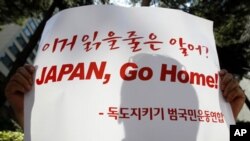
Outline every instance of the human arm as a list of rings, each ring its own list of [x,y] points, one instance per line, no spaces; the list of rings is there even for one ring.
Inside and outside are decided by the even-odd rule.
[[[25,65],[17,69],[16,73],[12,76],[6,86],[5,91],[5,95],[13,110],[17,120],[21,127],[23,127],[24,123],[24,95],[28,93],[31,90],[33,82],[33,77],[35,70],[34,66],[30,65]]]
[[[234,78],[232,74],[227,72],[227,70],[221,70],[219,73],[221,81],[220,83],[220,87],[222,91],[222,94],[226,101],[230,103],[235,120],[236,120],[238,115],[242,108],[244,104],[246,97],[244,92],[239,85],[238,81],[235,79]]]

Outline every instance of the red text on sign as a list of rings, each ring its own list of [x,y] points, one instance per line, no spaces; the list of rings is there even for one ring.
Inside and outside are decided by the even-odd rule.
[[[218,87],[218,74],[216,73],[213,75],[204,75],[206,74],[191,71],[189,72],[185,70],[177,70],[177,65],[172,65],[169,69],[167,64],[162,64],[161,72],[160,81],[166,81],[168,76],[169,78],[170,76],[170,81],[173,82],[187,83],[192,84],[200,85],[204,86],[208,86],[208,87],[217,89]]]
[[[93,79],[94,75],[97,80],[104,79],[103,84],[105,84],[109,81],[110,77],[110,74],[105,74],[105,70],[106,64],[107,62],[104,61],[98,66],[96,62],[90,62],[89,66],[86,69],[86,64],[82,62],[75,65],[73,64],[63,64],[61,67],[54,65],[50,67],[43,67],[42,70],[40,78],[37,78],[36,80],[36,84],[38,85],[45,84],[49,82],[60,82],[64,78],[68,80],[76,80],[74,79],[83,80],[88,80]]]

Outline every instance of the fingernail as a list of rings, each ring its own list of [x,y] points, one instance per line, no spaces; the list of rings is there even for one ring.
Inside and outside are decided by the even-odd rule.
[[[36,69],[32,66],[30,66],[29,68],[33,73],[35,70]]]
[[[223,71],[219,71],[219,75],[222,75],[226,73]]]

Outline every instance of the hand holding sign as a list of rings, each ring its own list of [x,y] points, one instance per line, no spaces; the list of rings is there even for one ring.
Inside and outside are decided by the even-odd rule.
[[[233,75],[229,73],[225,70],[221,70],[219,73],[221,78],[221,89],[223,93],[223,95],[227,102],[229,102],[231,105],[233,113],[235,119],[237,119],[237,117],[244,104],[246,97],[243,90],[240,87],[237,80],[233,78]]]
[[[33,77],[35,69],[32,65],[24,65],[24,66],[19,68],[13,76],[12,76],[5,89],[5,94],[7,99],[11,105],[15,113],[15,115],[21,127],[23,127],[24,113],[24,95],[30,91],[32,87],[33,83]]]

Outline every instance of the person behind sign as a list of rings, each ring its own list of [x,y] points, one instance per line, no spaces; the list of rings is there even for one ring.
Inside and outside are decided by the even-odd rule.
[[[24,121],[24,95],[28,93],[31,89],[33,84],[33,76],[35,71],[35,67],[31,65],[25,65],[21,67],[20,67],[13,76],[12,76],[5,89],[5,94],[7,99],[14,111],[17,120],[21,126],[22,127],[23,127]],[[220,83],[220,87],[222,91],[222,94],[226,101],[230,103],[233,113],[235,119],[237,119],[237,117],[239,113],[242,108],[246,98],[245,95],[244,91],[240,88],[238,81],[234,79],[233,75],[225,70],[221,70],[219,73],[221,81]]]

